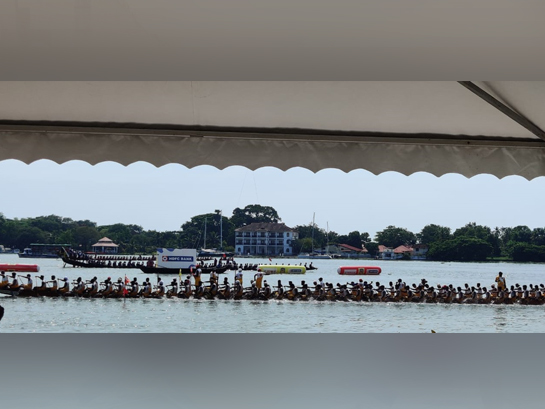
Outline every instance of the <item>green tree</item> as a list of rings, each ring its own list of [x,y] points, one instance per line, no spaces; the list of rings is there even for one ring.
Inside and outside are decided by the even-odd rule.
[[[509,228],[506,232],[506,236],[507,236],[509,241],[513,241],[521,243],[521,242],[526,243],[532,243],[532,230],[528,226],[524,226],[520,225],[522,226],[517,226],[513,228]]]
[[[20,234],[16,237],[14,243],[16,247],[22,249],[28,246],[32,243],[38,243],[47,244],[47,233],[36,227],[28,227],[28,228],[20,230]]]
[[[233,222],[228,218],[222,215],[220,221],[220,215],[216,213],[208,213],[193,217],[181,226],[183,247],[194,248],[200,248],[205,246],[204,240],[205,224],[206,222],[206,247],[210,248],[214,247],[219,248],[223,248],[227,246],[234,246],[235,242],[235,228]],[[220,236],[222,237],[224,243],[220,243]]]
[[[428,251],[427,256],[430,259],[440,261],[485,261],[492,253],[493,248],[487,241],[475,237],[465,236],[460,236],[450,240],[432,243]]]
[[[96,228],[84,225],[75,228],[72,233],[75,245],[79,247],[85,251],[90,251],[92,245],[100,239],[100,235]]]
[[[450,228],[433,224],[425,226],[419,234],[417,234],[417,238],[420,243],[428,245],[428,246],[433,243],[438,242],[449,240],[451,237],[451,232]]]
[[[233,214],[230,220],[236,228],[237,228],[254,223],[275,223],[282,222],[277,212],[273,207],[255,204],[253,205],[248,205],[242,209],[238,208],[234,208]]]
[[[313,233],[303,238],[307,238],[310,240],[311,246],[314,250],[319,250],[325,247],[329,242],[328,238],[328,234],[325,229],[321,229],[316,227]],[[307,251],[306,247],[304,251]],[[312,251],[309,248],[308,251]]]
[[[515,242],[511,248],[513,260],[519,262],[545,262],[545,246],[539,246],[524,242]]]
[[[368,250],[368,254],[374,257],[375,256],[378,254],[379,246],[380,245],[376,242],[368,242],[365,244],[365,248]]]
[[[312,246],[312,240],[309,236],[305,238],[300,238],[296,240],[293,240],[292,243],[293,253],[296,254],[303,252],[311,252]]]
[[[51,233],[56,233],[60,232],[64,230],[64,228],[61,217],[54,215],[50,215],[48,216],[42,216],[34,218],[29,220],[29,224],[43,231]]]
[[[540,246],[545,245],[545,229],[543,228],[536,228],[532,231],[531,242],[532,244]]]
[[[98,225],[94,222],[88,220],[84,220],[82,221],[77,221],[74,223],[78,226],[83,227],[87,227],[96,228],[97,226]]]
[[[401,245],[412,245],[416,243],[416,235],[404,228],[400,228],[393,226],[388,226],[387,228],[381,231],[377,232],[375,240],[377,242],[388,247],[397,247]]]
[[[473,237],[478,238],[482,240],[489,241],[492,235],[491,229],[489,227],[478,225],[473,222],[467,224],[463,227],[455,230],[453,234],[454,238],[463,236],[468,237]]]
[[[453,234],[453,238],[464,237],[471,237],[486,241],[491,246],[492,250],[489,256],[495,255],[499,255],[501,246],[501,240],[498,236],[498,232],[494,231],[494,233],[489,227],[485,226],[478,225],[473,222],[467,224],[463,227],[456,230]]]
[[[364,233],[360,233],[360,238],[363,244],[369,243],[373,241],[372,240],[369,233],[367,232],[362,232]]]
[[[353,231],[348,234],[347,241],[348,242],[344,243],[360,249],[362,248],[363,242],[361,233],[358,231]]]

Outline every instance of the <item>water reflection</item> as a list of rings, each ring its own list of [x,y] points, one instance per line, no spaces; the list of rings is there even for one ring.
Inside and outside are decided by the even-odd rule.
[[[493,317],[493,322],[496,332],[505,332],[508,321],[507,319],[508,309],[510,306],[496,305],[498,306],[491,306],[494,310]]]

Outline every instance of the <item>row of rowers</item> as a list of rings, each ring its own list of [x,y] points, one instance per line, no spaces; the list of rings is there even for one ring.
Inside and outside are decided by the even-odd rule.
[[[71,296],[102,297],[149,297],[176,296],[187,297],[193,295],[197,297],[207,294],[218,294],[217,274],[212,274],[208,285],[205,289],[204,284],[199,275],[195,275],[195,284],[193,285],[189,275],[183,283],[183,291],[178,292],[178,281],[175,277],[169,285],[165,285],[164,281],[159,276],[156,285],[152,286],[149,276],[140,285],[136,277],[131,281],[125,276],[125,280],[119,277],[116,283],[109,277],[103,282],[99,282],[97,277],[84,281],[79,277],[71,283],[67,277],[60,279],[53,275],[49,281],[42,275],[35,277],[41,282],[35,286],[31,275],[22,276],[12,272],[11,281],[2,271],[0,277],[0,290],[9,291],[12,295],[27,296]],[[237,292],[243,294],[241,274],[234,285]],[[225,277],[223,293],[231,294],[230,285]],[[257,282],[261,287],[263,274],[257,273]],[[252,286],[257,289],[256,282],[252,281]],[[265,280],[264,286],[269,287]]]
[[[340,284],[325,283],[321,277],[311,289],[304,280],[298,288],[292,281],[286,287],[278,279],[278,284],[273,291],[267,281],[263,281],[263,274],[258,272],[251,282],[251,287],[243,288],[241,275],[236,276],[233,290],[226,276],[222,285],[218,286],[217,275],[212,274],[207,287],[197,274],[193,286],[190,275],[181,283],[181,288],[178,293],[178,281],[175,277],[169,285],[165,285],[160,276],[154,289],[148,277],[140,286],[136,277],[132,280],[119,278],[114,284],[109,276],[99,290],[99,283],[96,277],[84,282],[81,277],[74,281],[72,291],[67,277],[61,280],[52,276],[50,281],[46,281],[43,276],[37,276],[41,281],[41,285],[34,287],[30,273],[26,277],[27,283],[20,284],[16,274],[12,273],[12,283],[3,273],[0,289],[26,292],[30,295],[63,295],[115,297],[145,297],[178,296],[184,298],[194,297],[219,298],[274,298],[331,300],[382,301],[392,302],[398,301],[470,303],[530,303],[541,304],[545,302],[545,288],[544,284],[527,286],[516,284],[509,289],[504,289],[502,285],[494,286],[489,290],[478,283],[475,287],[471,287],[466,283],[463,288],[446,285],[430,286],[424,278],[419,285],[408,285],[400,279],[396,283],[390,282],[387,287],[381,284],[363,281]]]

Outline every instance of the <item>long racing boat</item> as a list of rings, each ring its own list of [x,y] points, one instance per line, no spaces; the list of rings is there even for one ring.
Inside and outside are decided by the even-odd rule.
[[[147,274],[153,274],[170,275],[174,274],[191,275],[195,270],[195,268],[177,268],[157,267],[139,266],[141,271]],[[202,274],[210,274],[213,270],[218,274],[225,273],[229,268],[229,266],[223,266],[221,267],[200,267]]]
[[[121,260],[117,261],[118,260],[110,261],[112,260],[91,259],[74,259],[64,256],[63,255],[62,260],[65,264],[71,265],[75,267],[90,268],[138,268],[142,266],[145,260],[132,260],[130,259],[125,261]]]

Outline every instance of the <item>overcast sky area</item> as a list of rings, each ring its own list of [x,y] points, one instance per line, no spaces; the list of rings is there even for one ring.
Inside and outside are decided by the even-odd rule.
[[[43,216],[52,214],[77,220],[90,220],[100,225],[120,223],[141,225],[145,230],[169,231],[176,230],[192,217],[219,209],[229,218],[235,208],[255,204],[273,207],[288,227],[311,224],[314,213],[317,226],[343,235],[355,230],[368,233],[373,236],[391,224],[418,234],[428,223],[450,227],[452,231],[472,221],[490,227],[513,227],[526,224],[529,228],[545,227],[541,215],[545,178],[541,177],[530,181],[518,176],[510,176],[502,179],[489,175],[479,175],[469,179],[456,173],[438,177],[424,172],[406,176],[392,171],[376,176],[364,169],[347,173],[334,169],[326,169],[315,174],[305,169],[295,168],[285,171],[274,168],[264,168],[252,171],[238,165],[221,170],[210,166],[201,166],[191,169],[175,164],[157,168],[147,163],[139,162],[128,166],[107,162],[93,166],[81,161],[72,161],[60,165],[48,160],[41,160],[28,165],[16,160],[0,161],[2,192],[0,196],[0,212],[9,219]]]

